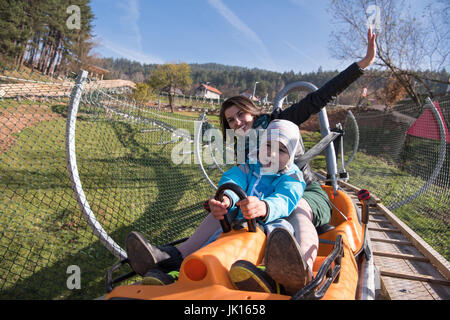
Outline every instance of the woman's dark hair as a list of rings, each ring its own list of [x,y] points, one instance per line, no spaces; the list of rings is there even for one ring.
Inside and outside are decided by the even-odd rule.
[[[231,129],[225,116],[225,112],[229,107],[235,106],[244,112],[249,113],[256,118],[265,113],[262,108],[258,107],[254,104],[252,100],[244,96],[234,96],[224,101],[221,107],[220,112],[220,122],[223,135],[225,136],[227,129]]]

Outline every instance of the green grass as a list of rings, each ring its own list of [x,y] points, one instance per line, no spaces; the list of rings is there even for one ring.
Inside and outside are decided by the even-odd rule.
[[[199,100],[195,100],[195,98],[191,100],[188,99],[190,98],[175,97],[173,103],[174,105],[179,106],[183,106],[195,108],[210,109],[208,110],[215,109],[219,109],[222,102],[218,104],[216,102],[212,103],[202,101],[200,97]],[[162,104],[169,104],[169,98],[166,96],[154,96],[150,99],[153,104],[157,104],[159,100]]]
[[[0,190],[2,199],[0,203],[2,235],[0,239],[1,256],[0,265],[0,298],[53,299],[80,298],[89,299],[105,294],[104,279],[106,270],[115,262],[115,258],[103,247],[92,233],[79,210],[69,182],[65,161],[65,148],[64,143],[65,119],[42,122],[18,133],[15,145],[7,152],[0,155]],[[119,245],[123,245],[125,236],[131,230],[143,231],[153,243],[162,244],[190,235],[204,216],[202,201],[211,195],[212,189],[205,185],[197,167],[186,165],[177,166],[171,165],[169,149],[156,144],[159,140],[159,132],[142,134],[139,129],[128,123],[96,121],[79,121],[77,128],[77,160],[82,183],[92,209],[107,232]],[[70,291],[66,286],[66,268],[71,265],[79,265],[82,273],[82,289]]]
[[[0,153],[0,227],[2,231],[0,238],[0,299],[91,299],[105,294],[105,271],[117,261],[92,233],[77,205],[68,176],[65,157],[65,118],[42,122],[16,133],[16,143],[6,152]],[[171,144],[165,145],[159,143],[170,141],[170,135],[161,131],[149,130],[149,126],[137,123],[118,121],[108,121],[104,112],[83,107],[77,123],[76,151],[80,177],[89,202],[99,221],[111,237],[123,247],[125,236],[130,230],[138,230],[144,233],[152,243],[161,244],[191,235],[204,216],[202,202],[214,192],[202,176],[197,165],[174,165],[170,157]],[[404,192],[405,181],[411,184],[424,183],[420,178],[413,177],[379,158],[359,153],[350,166],[351,183],[368,189],[384,201],[390,201]],[[439,214],[430,217],[405,206],[395,212],[420,235],[448,259],[448,229]],[[446,212],[443,206],[447,200],[439,196],[448,194],[448,190],[437,191],[420,203],[438,213]],[[69,265],[78,265],[81,270],[81,290],[68,290],[66,284],[67,277],[66,270]],[[193,118],[182,114],[163,113],[161,119],[176,127],[194,128],[185,120]],[[303,133],[303,138],[307,149],[320,139],[320,133]],[[314,169],[325,168],[324,156],[319,156],[311,162]],[[65,105],[54,104],[51,109],[64,116],[66,112]],[[220,176],[219,170],[207,169],[216,183]],[[130,271],[123,269],[120,274]]]
[[[448,260],[450,260],[450,249],[448,245],[450,238],[450,230],[448,226],[449,192],[448,187],[440,187],[436,185],[432,185],[425,194],[393,211],[397,216],[437,251]],[[379,157],[369,156],[359,152],[348,168],[350,175],[350,180],[349,182],[359,187],[367,189],[381,199],[384,205],[389,206],[394,204],[414,194],[426,181],[419,177],[413,176],[407,172],[403,171]]]
[[[2,70],[2,75],[14,78],[23,79],[42,82],[62,82],[61,80],[52,78],[51,77],[46,75],[42,75],[42,73],[38,71],[31,72],[31,69],[25,66],[22,66],[21,71],[17,71],[14,67],[8,66],[3,66]],[[17,81],[13,80],[10,80],[2,79],[2,82],[11,82],[15,83]]]
[[[415,167],[418,172],[426,172],[421,168],[426,166],[429,173],[431,166],[428,158],[423,158],[423,150],[432,149],[433,141],[425,146],[421,143],[415,141],[409,148],[407,156],[409,157],[404,166],[408,171],[403,170],[382,158],[368,155],[359,151],[347,169],[350,176],[349,182],[361,188],[367,189],[381,199],[384,205],[389,206],[415,193],[426,181],[410,168]],[[449,217],[449,188],[432,184],[425,194],[395,210],[395,214],[430,245],[448,260],[450,260],[450,248],[448,244],[450,240]],[[320,140],[321,136],[319,132],[301,132],[307,150]],[[311,163],[313,170],[326,169],[325,157],[322,155],[315,158]],[[419,157],[411,156],[411,148]],[[448,170],[445,163],[441,171]],[[428,154],[435,154],[431,150]],[[415,161],[411,166],[411,159]]]
[[[304,132],[302,131],[301,133],[305,148],[305,150],[308,150],[321,140],[321,134],[318,132]],[[322,154],[316,157],[312,160],[310,164],[313,169],[317,170],[321,169],[326,170],[326,162],[325,157],[323,152]]]

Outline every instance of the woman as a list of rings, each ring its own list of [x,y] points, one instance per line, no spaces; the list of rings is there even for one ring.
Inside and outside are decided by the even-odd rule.
[[[308,282],[312,275],[312,266],[317,255],[318,243],[318,237],[315,227],[328,222],[332,213],[328,198],[314,178],[311,169],[307,166],[302,169],[307,186],[303,196],[297,208],[287,219],[295,229],[295,240],[288,232],[273,232],[267,241],[266,256],[266,270],[273,279],[288,288],[288,292],[294,292]],[[316,91],[309,94],[299,102],[282,111],[280,110],[271,115],[263,114],[262,110],[253,104],[251,100],[241,96],[232,97],[224,102],[220,112],[220,116],[223,133],[228,129],[234,130],[237,135],[244,135],[251,129],[265,129],[270,121],[274,119],[282,119],[289,120],[299,125],[305,121],[313,114],[317,113],[328,103],[362,75],[364,69],[371,65],[375,57],[376,50],[375,43],[375,35],[369,27],[367,54],[362,60],[351,65]],[[190,238],[176,248],[172,246],[156,247],[150,244],[138,232],[133,232],[128,235],[126,242],[126,248],[131,266],[138,274],[143,275],[151,269],[158,267],[164,271],[171,271],[180,267],[183,258],[202,247],[219,226],[218,222],[212,215],[208,215]],[[256,210],[266,204],[256,202],[254,205]],[[279,250],[279,248],[290,248],[286,250]]]

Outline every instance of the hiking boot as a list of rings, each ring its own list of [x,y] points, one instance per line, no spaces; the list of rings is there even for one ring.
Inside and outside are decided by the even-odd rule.
[[[279,285],[265,272],[265,266],[255,266],[250,262],[243,260],[237,260],[231,267],[229,273],[230,278],[233,284],[238,290],[247,291],[251,291],[271,293],[280,293],[281,289]]]
[[[285,289],[287,294],[292,295],[305,286],[312,278],[312,273],[306,264],[303,256],[300,251],[300,247],[292,234],[285,229],[281,228],[275,228],[270,234],[267,240],[265,255],[265,259],[266,271],[272,279],[282,285]]]
[[[164,272],[158,269],[151,269],[146,273],[144,278],[142,280],[142,284],[145,285],[166,285],[171,284],[178,280],[179,275],[179,271],[174,271],[167,273]]]
[[[145,239],[143,235],[138,232],[132,231],[127,236],[125,245],[128,259],[133,270],[139,275],[143,276],[151,269],[160,268],[163,272],[168,272],[179,269],[183,260],[181,254],[175,246],[165,246],[157,247],[152,245]]]

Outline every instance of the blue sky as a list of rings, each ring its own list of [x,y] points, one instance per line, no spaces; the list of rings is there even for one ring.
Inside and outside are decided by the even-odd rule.
[[[282,72],[286,71],[307,72],[316,71],[321,65],[324,70],[342,70],[350,61],[344,62],[333,59],[329,51],[330,33],[334,27],[328,10],[329,0],[164,0],[91,0],[91,6],[96,17],[94,24],[94,32],[100,44],[94,51],[105,57],[123,57],[145,63],[160,63],[173,62],[202,63],[214,62],[222,64],[264,69]],[[420,0],[409,0],[414,3]]]

